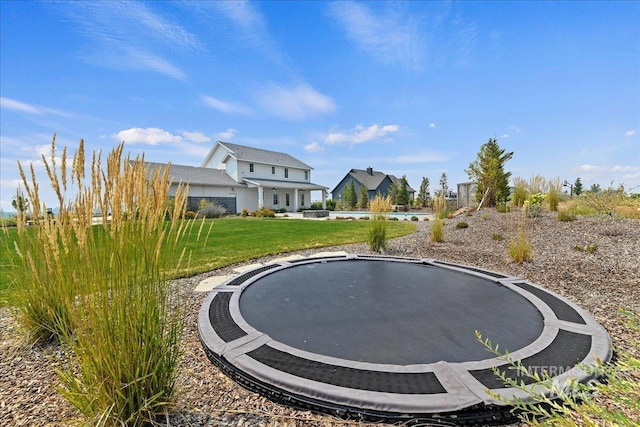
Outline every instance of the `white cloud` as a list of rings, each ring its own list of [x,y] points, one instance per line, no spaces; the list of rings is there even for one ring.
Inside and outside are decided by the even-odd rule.
[[[301,120],[313,115],[330,113],[336,110],[335,102],[329,97],[320,93],[310,86],[306,84],[301,84],[291,87],[286,87],[274,84],[270,84],[266,87],[256,93],[256,99],[263,109],[276,116],[288,120]]]
[[[25,103],[20,101],[9,98],[4,97],[0,97],[0,108],[30,114],[36,115],[40,115],[51,114],[66,117],[72,117],[72,114],[62,111],[46,107],[30,104]]]
[[[0,108],[5,109],[31,114],[35,114],[39,115],[44,113],[39,108],[19,101],[4,97],[0,97]]]
[[[203,96],[202,99],[207,105],[221,112],[229,114],[239,114],[246,115],[251,113],[250,109],[240,104],[235,104],[228,102],[220,100],[211,96]]]
[[[627,130],[629,131],[625,132],[625,136],[631,137],[636,135],[636,131],[634,130]]]
[[[615,165],[612,169],[613,172],[633,172],[638,170],[640,168],[637,166],[625,166]]]
[[[404,16],[394,13],[374,14],[369,5],[352,2],[334,2],[329,5],[329,13],[343,28],[351,40],[361,49],[381,62],[387,64],[400,64],[408,68],[420,68],[421,54],[425,51],[421,25],[410,16]]]
[[[324,151],[324,149],[321,145],[316,142],[312,142],[302,147],[308,152],[315,153]]]
[[[576,172],[588,172],[586,173],[602,172],[606,170],[606,168],[605,167],[589,164],[582,164],[584,165],[580,165],[573,170]]]
[[[379,139],[383,138],[388,134],[397,132],[400,126],[396,125],[386,125],[382,126],[375,124],[365,128],[361,125],[356,126],[350,133],[331,133],[325,137],[324,142],[329,145],[333,145],[345,143],[350,144],[357,144]]]
[[[436,128],[436,124],[432,122],[432,123],[429,124],[429,128]]]
[[[232,128],[228,128],[226,131],[220,132],[216,134],[216,139],[219,140],[229,140],[233,138],[237,132],[237,130]]]
[[[501,135],[499,139],[507,139],[509,138],[509,134],[507,133],[503,133],[505,134]]]
[[[207,136],[201,132],[192,132],[184,131],[182,132],[181,132],[183,137],[188,141],[194,142],[198,143],[211,142],[211,138]]]
[[[140,144],[157,145],[163,143],[179,143],[184,139],[180,136],[174,135],[167,131],[159,128],[132,128],[120,131],[113,137],[121,141],[130,144]]]

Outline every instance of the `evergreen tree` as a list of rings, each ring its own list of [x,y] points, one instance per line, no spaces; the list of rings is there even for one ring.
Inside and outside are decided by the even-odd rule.
[[[408,183],[406,179],[406,175],[403,175],[401,179],[396,197],[396,204],[401,205],[408,205],[409,203],[409,197],[407,187],[408,187]]]
[[[601,187],[600,184],[596,183],[593,183],[590,188],[590,192],[596,194],[594,193],[598,193],[601,191]]]
[[[367,209],[369,202],[367,190],[364,185],[360,185],[360,193],[358,205],[360,209]]]
[[[389,198],[390,198],[391,204],[395,205],[398,192],[399,189],[397,183],[395,183],[395,182],[391,184],[388,194]]]
[[[430,192],[429,187],[430,183],[428,178],[423,176],[418,195],[418,200],[420,204],[421,207],[427,207],[430,201]]]
[[[514,152],[507,152],[499,146],[495,138],[490,138],[488,142],[482,145],[475,161],[469,164],[469,168],[465,171],[471,180],[475,182],[477,186],[476,199],[479,203],[486,191],[485,206],[494,206],[499,202],[507,202],[510,193],[509,180],[511,173],[504,171],[504,164],[513,157]]]
[[[575,195],[579,195],[582,194],[583,190],[583,186],[580,177],[578,177],[575,182],[573,188],[573,192]]]
[[[446,172],[443,172],[440,179],[440,192],[443,196],[444,197],[448,197],[448,182]]]
[[[351,210],[355,208],[357,203],[357,196],[355,187],[355,183],[352,179],[349,184],[345,188],[343,193],[344,197],[345,207]]]
[[[18,213],[26,212],[29,206],[29,200],[25,197],[20,189],[18,189],[11,203],[11,204]]]

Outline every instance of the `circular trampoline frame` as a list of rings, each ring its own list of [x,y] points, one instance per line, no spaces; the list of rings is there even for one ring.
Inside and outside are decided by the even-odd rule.
[[[542,316],[542,333],[529,344],[510,353],[510,358],[537,373],[548,372],[559,385],[574,379],[585,382],[594,376],[579,366],[593,366],[612,359],[612,344],[609,334],[590,314],[564,297],[522,279],[487,270],[429,259],[358,255],[345,255],[320,258],[307,258],[268,264],[246,272],[225,282],[210,293],[202,304],[198,319],[200,340],[209,359],[225,373],[242,385],[279,403],[339,415],[369,419],[400,420],[423,418],[461,422],[465,420],[488,420],[498,413],[507,414],[510,408],[488,394],[487,390],[506,397],[530,400],[530,394],[507,386],[493,373],[496,366],[508,377],[530,384],[533,380],[518,375],[516,371],[507,369],[508,362],[487,352],[487,359],[454,363],[445,361],[406,365],[348,360],[302,350],[272,339],[267,333],[258,330],[247,322],[240,309],[240,297],[248,287],[273,274],[286,274],[288,269],[303,265],[369,260],[419,265],[467,275],[502,286],[530,302]],[[500,337],[489,337],[495,344],[500,344]]]

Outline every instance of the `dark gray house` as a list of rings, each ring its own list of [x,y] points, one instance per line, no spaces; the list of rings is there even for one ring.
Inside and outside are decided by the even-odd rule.
[[[332,196],[333,200],[342,200],[345,188],[353,181],[354,181],[357,196],[360,192],[360,187],[365,186],[370,200],[374,198],[378,193],[385,197],[389,192],[393,183],[400,185],[400,179],[394,176],[379,171],[375,171],[370,167],[365,170],[357,169],[351,169],[332,191]],[[414,198],[415,190],[408,184],[407,189],[410,201]]]

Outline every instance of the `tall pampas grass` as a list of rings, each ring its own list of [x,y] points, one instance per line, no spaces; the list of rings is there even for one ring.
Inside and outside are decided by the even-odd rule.
[[[386,248],[387,236],[386,234],[388,226],[387,217],[392,207],[390,196],[383,197],[378,194],[370,203],[371,221],[369,231],[369,241],[370,249],[375,252],[380,252]]]
[[[169,282],[170,274],[181,266],[170,263],[172,259],[186,260],[179,241],[192,223],[181,220],[188,190],[180,185],[174,198],[169,197],[169,168],[148,172],[142,157],[131,158],[123,153],[123,143],[109,153],[104,164],[100,153],[93,152],[89,170],[86,177],[84,145],[82,140],[67,169],[69,160],[66,149],[57,158],[54,135],[49,158],[42,157],[50,184],[58,199],[59,213],[55,216],[46,214],[40,198],[39,186],[32,165],[29,178],[20,164],[19,168],[35,221],[32,226],[27,226],[25,218],[20,218],[15,247],[22,279],[14,300],[23,325],[35,339],[53,338],[61,342],[71,356],[60,361],[58,373],[62,383],[59,391],[94,425],[142,425],[152,421],[170,407],[175,392],[184,315],[179,308],[177,294]]]

